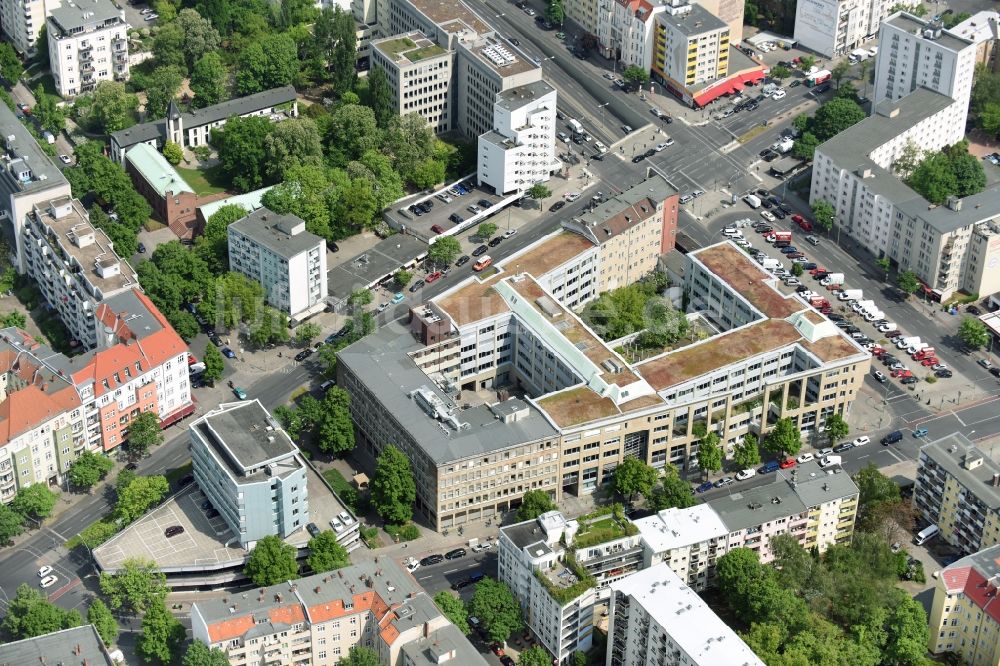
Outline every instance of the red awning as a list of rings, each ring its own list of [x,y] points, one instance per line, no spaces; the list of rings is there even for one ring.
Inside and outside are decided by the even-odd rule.
[[[192,395],[192,403],[189,404],[169,414],[162,419],[160,423],[161,429],[164,429],[193,414],[195,410],[194,398]]]

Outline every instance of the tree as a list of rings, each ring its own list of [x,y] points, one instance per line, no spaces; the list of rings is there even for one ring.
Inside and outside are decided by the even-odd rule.
[[[475,591],[469,603],[469,614],[476,617],[480,620],[489,640],[494,642],[503,643],[514,633],[522,629],[524,625],[519,604],[506,584],[490,577],[486,577],[477,583]]]
[[[180,67],[174,66],[157,67],[147,78],[146,85],[146,101],[145,110],[148,118],[165,118],[169,103],[174,99],[184,79],[184,72]]]
[[[434,263],[439,266],[448,266],[461,254],[462,250],[461,245],[457,239],[452,236],[440,236],[431,244],[428,253],[428,258]]]
[[[705,473],[721,470],[723,459],[723,452],[720,444],[720,439],[717,433],[713,431],[707,433],[701,437],[697,454],[699,468]]]
[[[663,477],[661,483],[654,487],[647,498],[647,507],[655,511],[660,511],[667,508],[687,508],[697,503],[690,483],[680,478],[679,474],[676,468],[668,464]]]
[[[949,196],[957,193],[959,187],[957,178],[951,167],[951,160],[943,153],[934,153],[925,157],[917,166],[904,182],[933,203],[941,204],[945,202]]]
[[[224,170],[230,175],[233,186],[242,191],[250,191],[263,186],[266,167],[265,140],[274,127],[268,118],[257,116],[243,118],[235,116],[230,118],[220,130],[213,130],[212,139],[218,150],[218,155]]]
[[[102,600],[95,598],[90,604],[87,614],[87,619],[88,623],[93,624],[104,643],[108,646],[114,645],[117,639],[119,632],[118,624],[108,607]]]
[[[311,322],[307,322],[300,325],[296,330],[295,338],[300,345],[309,346],[313,340],[321,335],[322,330],[319,325]]]
[[[138,639],[136,648],[140,656],[147,662],[158,661],[163,664],[168,664],[178,657],[182,646],[186,638],[186,632],[184,627],[167,609],[162,599],[149,608],[142,620],[142,631]]]
[[[760,464],[761,460],[759,449],[759,443],[755,434],[747,433],[743,438],[741,442],[734,446],[733,460],[737,467],[741,469],[753,468]]]
[[[573,652],[571,659],[571,666],[588,666],[588,659],[586,653],[578,650]]]
[[[842,80],[846,77],[850,70],[850,62],[843,60],[830,69],[831,74],[831,78],[836,84],[839,89]]]
[[[831,447],[839,440],[845,438],[848,434],[850,429],[848,424],[844,418],[838,413],[830,414],[826,419],[826,434]]]
[[[530,520],[536,518],[542,514],[557,508],[555,504],[552,500],[548,492],[537,489],[526,491],[522,498],[521,504],[518,508],[518,518],[522,521]]]
[[[799,277],[805,272],[800,263],[793,263],[791,269],[792,276]]]
[[[904,146],[899,156],[891,166],[892,172],[904,179],[908,178],[922,161],[924,152],[911,137]]]
[[[623,72],[622,76],[625,81],[636,86],[643,84],[649,80],[649,73],[641,67],[635,66],[628,66]]]
[[[946,29],[950,29],[970,18],[971,18],[971,14],[967,12],[955,12],[957,13],[945,14],[941,17],[943,25]]]
[[[24,68],[15,50],[9,42],[4,42],[0,44],[0,76],[9,83],[11,88],[19,80]]]
[[[371,291],[367,289],[360,289],[353,292],[348,299],[348,304],[355,307],[360,307],[371,303],[373,299]]]
[[[901,590],[893,589],[891,594],[892,602],[888,604],[888,617],[884,625],[887,636],[886,644],[883,653],[884,663],[895,664],[919,664],[924,662],[927,648],[928,628],[926,612],[920,603]]]
[[[617,466],[614,472],[613,485],[614,490],[631,502],[635,494],[649,495],[659,476],[656,469],[633,457],[627,457],[622,463]]]
[[[565,9],[562,0],[549,0],[545,12],[545,17],[552,23],[562,26],[565,19]]]
[[[224,359],[220,351],[213,345],[207,345],[202,360],[205,365],[205,369],[203,373],[203,377],[206,382],[213,383],[222,378],[225,368],[225,364]]]
[[[828,232],[833,226],[836,215],[835,209],[830,203],[823,199],[817,199],[815,203],[811,205],[811,211],[818,226]]]
[[[114,465],[112,460],[102,455],[98,455],[88,450],[84,450],[70,465],[68,472],[69,481],[74,486],[81,488],[90,488],[99,482],[110,472]]]
[[[220,275],[228,271],[228,227],[247,216],[248,210],[237,204],[228,204],[223,206],[210,216],[206,223],[202,234],[197,237],[195,241],[194,252],[205,264],[209,272],[213,275]]]
[[[19,536],[23,531],[24,517],[20,514],[12,509],[9,505],[0,505],[0,546],[8,545],[14,537]]]
[[[286,172],[295,167],[305,165],[322,166],[323,154],[322,143],[316,123],[311,118],[295,118],[276,124],[264,138],[265,171],[268,182],[280,181]]]
[[[318,422],[317,445],[322,452],[339,455],[352,451],[355,446],[354,429],[350,412],[350,393],[339,387],[331,387],[324,396],[323,403],[323,418]]]
[[[188,647],[182,662],[182,666],[229,666],[229,660],[225,652],[219,649],[214,648],[210,648],[204,643],[199,640],[195,639]]]
[[[154,476],[135,476],[123,487],[118,488],[116,505],[114,516],[125,524],[130,523],[142,516],[146,511],[160,502],[169,493],[169,484],[163,475]]]
[[[169,140],[165,142],[162,152],[164,157],[170,164],[175,165],[179,164],[183,159],[183,149],[176,143]]]
[[[864,119],[865,113],[854,100],[842,98],[835,98],[822,106],[817,110],[810,124],[810,130],[821,143],[833,137],[849,127]]]
[[[821,142],[819,138],[812,132],[806,131],[798,138],[793,142],[792,155],[805,160],[812,160],[815,151]]]
[[[51,513],[58,499],[58,493],[48,488],[45,484],[37,483],[19,489],[10,504],[10,508],[23,516],[43,519]]]
[[[850,100],[856,103],[858,102],[858,90],[852,82],[848,81],[839,85],[835,97],[837,98],[841,98]]]
[[[158,569],[155,563],[137,558],[131,558],[124,561],[120,570],[115,574],[101,573],[99,583],[101,592],[107,597],[110,608],[134,615],[143,613],[165,600],[168,592],[165,575]]]
[[[356,645],[350,649],[346,659],[341,659],[338,664],[344,666],[381,666],[381,661],[377,652],[369,648],[360,645]]]
[[[138,457],[145,456],[149,449],[162,443],[163,437],[159,419],[156,413],[152,411],[146,411],[133,418],[129,424],[127,436],[129,453]]]
[[[492,237],[497,231],[497,225],[490,222],[484,222],[478,225],[476,236],[485,241]]]
[[[433,597],[435,603],[443,615],[465,635],[470,634],[470,628],[468,622],[468,611],[460,598],[456,597],[446,590],[442,590]]]
[[[32,114],[42,128],[55,134],[61,132],[65,127],[65,122],[66,118],[64,109],[58,105],[60,101],[58,97],[46,93],[43,86],[39,83],[34,92],[36,101]]]
[[[985,324],[979,318],[966,317],[959,326],[958,336],[966,346],[974,350],[978,350],[990,344],[990,334]]]
[[[219,52],[209,52],[195,62],[190,79],[190,87],[194,96],[192,104],[195,108],[204,108],[218,103],[226,99],[228,73]]]
[[[314,573],[321,573],[346,567],[350,565],[349,555],[345,548],[338,543],[336,534],[331,530],[325,530],[309,540],[308,544],[309,552],[307,563]]]
[[[285,543],[278,536],[270,535],[259,540],[250,555],[245,568],[245,572],[255,586],[267,586],[298,578],[298,565],[296,559],[296,547]]]
[[[859,525],[872,526],[871,518],[878,513],[881,506],[896,503],[901,500],[901,494],[899,486],[889,478],[883,474],[879,470],[872,462],[851,477],[859,489],[858,514]]]
[[[249,43],[238,56],[237,61],[236,87],[239,95],[244,96],[277,87],[291,85],[298,71],[299,62],[296,43],[289,35],[279,34],[268,34],[260,40]]]
[[[782,65],[776,65],[770,68],[768,75],[769,77],[776,80],[781,81],[791,76],[792,74],[791,70],[787,67]]]
[[[552,195],[551,189],[543,183],[535,183],[532,187],[528,189],[527,194],[529,197],[537,201],[542,201]]]
[[[805,55],[800,58],[800,66],[803,71],[807,71],[813,67],[816,62],[816,57],[809,55]]]
[[[397,288],[401,289],[405,288],[412,278],[412,273],[404,269],[399,269],[394,275],[394,282]]]
[[[351,14],[343,11],[339,6],[332,10],[324,9],[317,21],[316,39],[321,42],[321,47],[329,64],[329,74],[334,90],[339,97],[354,89],[357,76],[356,63],[357,54],[356,27]],[[320,26],[330,26],[324,29]]]
[[[896,280],[897,286],[905,295],[909,295],[917,291],[921,284],[919,279],[913,271],[907,270],[897,274]]]
[[[179,29],[183,37],[183,43],[182,47],[186,71],[191,71],[199,60],[207,54],[215,53],[220,45],[220,35],[208,19],[204,18],[194,9],[185,8],[179,11],[177,18],[173,25]],[[169,25],[163,29],[169,29]]]
[[[165,23],[157,32],[153,39],[152,50],[156,65],[162,67],[167,66],[181,68],[184,74],[188,73],[184,49],[184,36],[180,26],[173,22],[168,22],[161,16]]]
[[[378,67],[372,69],[368,77],[369,103],[373,111],[378,127],[383,130],[387,128],[391,119],[396,113],[392,93],[386,74],[382,68]]]
[[[786,417],[778,420],[764,439],[764,448],[773,453],[787,457],[795,456],[802,447],[801,433],[795,425],[791,418]]]
[[[66,611],[52,603],[40,592],[22,583],[17,589],[15,597],[8,602],[2,627],[8,637],[14,640],[26,639],[82,625],[82,618],[79,612],[75,610]]]
[[[412,511],[416,498],[416,489],[409,460],[398,448],[390,444],[385,447],[377,459],[375,474],[371,484],[371,499],[374,507],[383,520],[391,524],[404,524],[412,518]]]
[[[537,645],[533,645],[520,652],[518,657],[517,666],[550,666],[552,662],[551,658],[544,648]]]

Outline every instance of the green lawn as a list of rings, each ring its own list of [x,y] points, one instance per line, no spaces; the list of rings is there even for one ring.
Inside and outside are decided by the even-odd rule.
[[[198,195],[206,195],[218,193],[226,191],[226,180],[220,164],[215,166],[204,170],[190,168],[176,167],[177,172],[181,175]]]

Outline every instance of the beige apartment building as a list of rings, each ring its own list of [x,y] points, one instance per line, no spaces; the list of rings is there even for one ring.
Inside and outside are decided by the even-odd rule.
[[[454,56],[454,52],[444,49],[420,32],[411,32],[405,34],[378,40],[372,42],[372,66],[381,68],[386,74],[395,102],[395,112],[400,115],[415,113],[424,118],[435,133],[439,134],[451,130],[452,107],[450,103]]]
[[[582,235],[564,231],[545,237],[489,272],[478,274],[412,311],[408,325],[396,321],[341,352],[338,367],[339,383],[353,395],[351,408],[359,438],[359,450],[373,459],[387,442],[402,448],[410,459],[417,485],[416,512],[437,529],[490,518],[517,506],[525,490],[542,489],[555,498],[593,493],[626,457],[637,457],[659,468],[670,462],[687,474],[696,468],[699,423],[718,433],[729,451],[748,432],[765,433],[778,418],[789,417],[808,435],[832,413],[846,414],[870,366],[870,355],[797,297],[780,293],[777,282],[728,241],[688,255],[685,287],[691,303],[689,316],[707,337],[631,365],[584,323],[566,303],[571,298],[578,309],[600,293],[597,284],[629,284],[641,276],[609,272],[599,281],[604,266],[599,247]]]
[[[459,666],[486,666],[486,662],[464,635],[441,614],[432,600],[394,560],[376,557],[373,561],[362,562],[337,571],[194,603],[191,610],[192,630],[195,638],[226,653],[231,666],[256,666],[260,664],[293,664],[297,666],[332,666],[346,657],[352,647],[361,646],[377,651],[384,666],[409,666],[450,663]]]
[[[957,561],[941,570],[937,577],[929,620],[928,650],[935,655],[952,652],[959,655],[963,663],[973,666],[997,666],[1000,662],[1000,606],[995,602],[1000,591],[1000,545],[993,545]]]

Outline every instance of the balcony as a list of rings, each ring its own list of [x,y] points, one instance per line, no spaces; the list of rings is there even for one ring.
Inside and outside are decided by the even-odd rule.
[[[95,72],[93,64],[89,63],[83,63],[80,68],[81,72],[87,73],[91,73]]]
[[[87,48],[89,49],[79,51],[79,59],[81,63],[88,63],[93,61],[93,57],[92,48]]]

